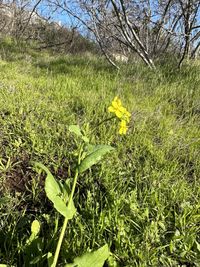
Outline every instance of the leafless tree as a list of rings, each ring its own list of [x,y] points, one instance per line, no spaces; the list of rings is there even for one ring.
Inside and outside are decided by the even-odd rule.
[[[83,0],[71,1],[65,1],[51,0],[50,2],[56,6],[62,11],[72,16],[82,23],[87,29],[93,33],[93,36],[100,47],[103,53],[106,57],[109,62],[116,67],[118,67],[113,58],[112,55],[115,52],[122,52],[127,54],[131,51],[137,53],[142,60],[151,68],[155,68],[154,64],[147,51],[139,35],[138,29],[139,27],[132,20],[134,16],[129,11],[127,8],[127,4],[122,1],[107,1],[91,0],[87,1]],[[134,9],[137,9],[137,6],[134,6]],[[130,20],[130,14],[132,17]]]
[[[29,27],[29,33],[30,31],[29,25],[37,24],[40,19],[39,15],[37,13],[37,8],[42,1],[43,0],[36,0],[32,1],[24,0],[9,0],[7,1],[2,1],[0,4],[0,8],[1,16],[4,21],[5,27],[4,26],[5,31],[8,31],[6,33],[10,34],[15,37],[18,38],[22,37],[25,33],[25,32]]]
[[[192,44],[199,39],[200,32],[198,30],[197,34],[195,31],[199,29],[200,29],[200,22],[197,20],[199,19],[200,1],[194,0],[178,0],[181,9],[183,20],[183,29],[184,39],[183,52],[181,58],[179,62],[179,66],[180,68],[182,63],[185,58],[189,59],[190,53],[192,48]],[[199,45],[197,44],[196,48],[194,48],[193,52],[194,54],[197,50]]]
[[[0,30],[8,30],[11,35],[17,38],[35,39],[39,41],[41,48],[45,47],[62,46],[71,47],[78,33],[77,28],[81,27],[80,31],[84,34],[91,33],[91,39],[98,44],[102,52],[110,63],[117,68],[119,68],[118,63],[116,59],[132,57],[136,55],[151,69],[155,69],[154,62],[168,54],[176,55],[179,60],[179,68],[182,64],[184,59],[196,57],[200,48],[200,0],[35,0],[31,1],[27,0],[9,0],[7,1],[0,1],[0,16],[1,22]],[[71,32],[67,30],[66,25],[56,27],[56,22],[50,21],[51,15],[65,17],[68,24],[70,18],[71,26]],[[46,9],[46,15],[42,14],[42,8]],[[3,18],[7,15],[7,21]]]
[[[132,53],[136,54],[151,68],[155,68],[153,60],[158,57],[162,57],[166,53],[173,53],[178,50],[180,56],[179,67],[185,58],[196,55],[200,46],[199,41],[200,34],[199,31],[199,22],[200,16],[199,12],[200,0],[156,0],[152,1],[148,0],[77,0],[70,1],[66,0],[49,0],[48,2],[57,7],[60,12],[64,12],[82,23],[88,30],[92,32],[95,39],[99,45],[103,53],[111,64],[117,67],[116,63],[111,55],[114,53],[120,53],[126,55]]]

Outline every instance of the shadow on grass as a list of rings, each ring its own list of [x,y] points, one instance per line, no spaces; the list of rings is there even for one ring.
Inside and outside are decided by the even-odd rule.
[[[21,41],[16,41],[9,37],[0,39],[0,58],[8,62],[27,61],[25,60],[31,61],[33,65],[37,68],[41,69],[41,71],[46,70],[51,71],[52,75],[61,75],[68,74],[74,76],[79,72],[80,75],[84,68],[94,73],[103,72],[109,74],[115,74],[116,70],[110,65],[101,57],[94,55],[88,56],[86,52],[86,54],[75,55],[71,54],[67,55],[55,54],[48,50],[42,51],[35,50],[34,43],[29,44]]]
[[[148,85],[149,89],[157,88],[155,87],[162,85],[162,86],[167,85],[171,86],[171,85],[179,83],[184,84],[184,86],[188,85],[190,88],[195,87],[199,84],[200,79],[199,72],[199,67],[194,61],[186,62],[185,63],[180,70],[177,65],[177,61],[173,60],[167,60],[164,62],[157,62],[156,66],[156,70],[152,70],[147,68],[142,62],[129,64],[128,66],[124,66],[123,73],[126,78],[131,81],[138,80],[138,81]],[[151,93],[151,89],[147,92]]]
[[[95,58],[95,57],[91,59],[87,57],[84,57],[84,55],[78,56],[71,55],[67,56],[63,56],[63,58],[59,58],[51,60],[47,62],[42,61],[38,63],[35,64],[35,67],[38,67],[42,69],[47,69],[52,72],[53,75],[65,74],[69,74],[73,75],[78,71],[82,70],[85,68],[97,73],[99,72],[103,72],[107,73],[112,74],[116,73],[116,70],[101,58]]]
[[[185,81],[189,80],[190,83],[192,78],[193,81],[199,78],[199,66],[198,66],[194,64],[196,62],[192,61],[190,63],[185,63],[180,70],[177,66],[178,65],[172,64],[167,64],[163,66],[162,65],[158,65],[158,67],[163,76],[163,78],[169,82],[169,83],[173,83],[179,81]]]

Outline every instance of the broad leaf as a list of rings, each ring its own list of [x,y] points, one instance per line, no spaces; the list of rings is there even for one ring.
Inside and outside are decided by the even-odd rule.
[[[52,201],[52,199],[55,195],[57,196],[62,194],[61,188],[59,184],[56,181],[51,173],[48,169],[49,168],[45,167],[42,163],[38,163],[37,161],[36,166],[37,166],[44,170],[46,172],[47,176],[45,182],[45,190],[48,198]]]
[[[63,195],[62,188],[59,183],[57,183],[50,171],[42,164],[41,163],[37,163],[36,165],[42,168],[47,174],[47,176],[45,182],[45,190],[46,194],[50,201],[52,201],[56,210],[66,218],[71,219],[72,219],[76,211],[75,206],[74,208],[73,200],[72,202],[70,206],[71,207],[67,207],[62,197]]]
[[[79,166],[79,172],[81,173],[83,172],[100,161],[104,155],[108,153],[109,152],[114,149],[114,148],[108,145],[103,145],[91,146],[90,144],[89,148],[89,152],[83,160]]]
[[[69,187],[70,183],[70,179],[66,179],[64,183],[60,182],[62,181],[58,181],[59,183],[60,188],[61,186],[62,196],[63,194],[63,199],[67,201],[69,197],[70,193],[70,185]]]
[[[66,203],[64,201],[61,197],[56,195],[52,195],[50,200],[53,202],[54,206],[55,209],[66,218],[71,219],[72,219],[75,213],[76,213],[76,209],[75,209],[73,201],[71,203],[70,207],[67,207]]]
[[[107,243],[106,245],[105,245],[99,249],[93,252],[86,253],[80,257],[78,257],[74,259],[74,263],[65,265],[65,267],[103,267],[103,266],[105,262],[109,256],[109,251]]]

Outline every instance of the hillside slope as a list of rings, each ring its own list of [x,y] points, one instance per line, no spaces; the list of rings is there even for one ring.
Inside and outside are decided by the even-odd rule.
[[[52,56],[46,52],[36,53],[30,49],[25,52],[16,52],[11,43],[9,50],[1,50],[0,71],[0,197],[0,223],[0,262],[20,266],[29,266],[31,260],[50,251],[54,251],[58,235],[54,223],[56,216],[51,204],[44,195],[44,174],[34,168],[34,161],[41,162],[49,168],[57,179],[70,178],[73,174],[76,143],[68,130],[69,124],[77,124],[93,129],[103,120],[109,118],[108,107],[117,94],[132,115],[127,135],[122,137],[118,133],[118,122],[108,121],[100,126],[90,137],[94,144],[110,144],[116,149],[100,163],[80,177],[75,195],[76,215],[68,228],[60,260],[62,265],[89,249],[96,249],[107,242],[113,254],[113,264],[107,263],[111,266],[200,266],[200,260],[200,163],[200,85],[199,66],[184,67],[181,73],[168,67],[162,67],[155,73],[139,65],[123,67],[120,73],[107,66],[102,59],[94,58],[63,56]],[[40,246],[42,251],[37,248],[30,253],[25,245],[30,233],[30,225],[35,218],[41,222]],[[46,266],[45,259],[41,259],[37,266]]]

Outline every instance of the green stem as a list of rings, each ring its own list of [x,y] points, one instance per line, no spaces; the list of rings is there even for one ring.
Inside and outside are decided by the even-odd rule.
[[[69,219],[65,217],[62,228],[57,245],[54,257],[53,263],[51,267],[56,267],[60,251],[63,240],[65,233],[67,225]],[[79,172],[77,167],[76,170],[75,174],[72,188],[68,203],[67,207],[69,208],[71,205],[72,199],[73,201],[73,196],[74,194],[77,181]],[[80,164],[81,158],[81,154],[83,146],[83,142],[80,146],[79,150],[78,161],[78,165]]]
[[[52,267],[56,267],[56,266],[58,259],[61,247],[65,233],[68,221],[68,218],[65,218],[62,228],[59,238],[57,245],[56,250],[54,257],[54,261],[53,262]],[[68,203],[67,207],[69,208],[71,204],[73,197],[78,176],[78,171],[77,169],[75,175],[72,189]]]
[[[93,128],[92,133],[101,125],[106,122],[116,118],[117,117],[113,116],[111,117],[110,117],[106,119],[103,120],[99,123]]]

